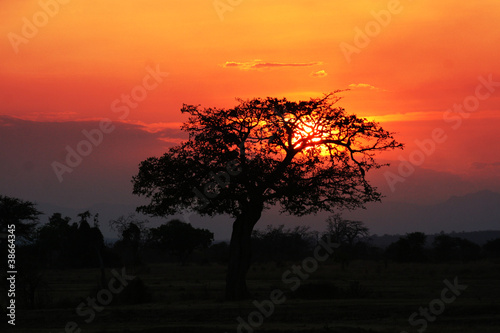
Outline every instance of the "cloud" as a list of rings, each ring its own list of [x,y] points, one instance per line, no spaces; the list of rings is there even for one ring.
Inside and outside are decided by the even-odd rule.
[[[326,77],[328,75],[326,71],[324,70],[319,70],[319,71],[312,73],[311,74],[312,77],[317,77],[321,78],[322,77]]]
[[[89,118],[81,119],[77,118],[78,113],[74,112],[31,112],[20,116],[14,116],[2,115],[3,122],[7,122],[7,118],[10,118],[9,122],[10,121],[20,120],[40,122],[48,121],[49,122],[62,122],[67,121],[86,120],[90,120]],[[0,123],[2,120],[0,118]]]
[[[136,128],[148,133],[155,135],[157,139],[164,143],[167,143],[171,145],[175,145],[180,144],[188,139],[187,133],[181,130],[182,123],[178,122],[169,122],[147,123],[141,121],[133,120],[127,120],[122,123],[124,125],[126,124],[130,126],[131,129]]]
[[[75,120],[75,119],[78,114],[78,113],[70,111],[62,111],[60,112],[32,112],[24,116],[23,119],[35,121],[64,121]]]
[[[500,167],[500,162],[487,163],[479,162],[475,162],[471,164],[471,169],[476,170],[482,170],[488,168],[496,168]]]
[[[94,129],[99,128],[102,118],[64,121],[65,120],[51,121],[36,121],[29,119],[0,115],[0,128],[4,128],[4,134],[9,130],[25,133],[31,132],[38,133],[43,137],[43,141],[49,141],[58,136],[58,141],[51,142],[51,146],[67,137],[66,141],[78,140],[82,134],[82,130],[90,131]],[[115,137],[121,135],[117,133],[128,133],[136,137],[146,137],[158,140],[158,142],[166,142],[179,143],[188,139],[188,135],[180,129],[182,123],[173,122],[146,123],[141,121],[129,120],[124,121],[118,120],[112,120],[112,125],[117,128],[110,134],[104,137]],[[57,132],[52,135],[47,135],[48,130],[54,131],[57,127]],[[0,143],[3,136],[0,134]]]
[[[134,120],[125,120],[122,122],[128,124],[132,125],[136,125],[140,127],[144,130],[150,133],[156,133],[161,132],[166,130],[181,131],[180,129],[183,123],[179,122],[164,122],[150,123],[146,123],[142,121]]]
[[[0,193],[38,202],[54,202],[64,206],[77,207],[89,205],[99,202],[128,202],[134,199],[130,185],[131,177],[137,173],[139,163],[150,156],[160,156],[169,148],[187,139],[187,135],[172,124],[166,123],[162,125],[154,124],[150,127],[146,124],[142,125],[113,121],[114,130],[110,133],[98,133],[100,121],[36,121],[26,120],[0,115]],[[53,163],[58,162],[67,165],[69,150],[75,151],[72,160],[75,165],[71,166],[72,171],[63,174],[64,181],[60,184],[53,168]],[[85,155],[78,153],[79,149],[88,149],[89,153]],[[87,146],[81,142],[91,142]],[[81,158],[80,162],[74,162],[79,160],[76,154]]]
[[[263,61],[259,59],[247,62],[235,62],[229,61],[225,63],[222,67],[227,68],[235,68],[243,70],[250,70],[267,68],[286,67],[308,67],[322,64],[320,62],[298,63],[290,63],[268,62]]]
[[[355,89],[357,88],[364,89],[374,90],[384,91],[386,90],[381,89],[369,84],[363,83],[353,83],[351,84],[347,87]]]

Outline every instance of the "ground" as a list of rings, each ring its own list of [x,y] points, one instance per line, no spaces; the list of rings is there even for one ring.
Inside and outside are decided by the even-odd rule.
[[[282,274],[298,263],[274,264],[256,264],[250,269],[249,286],[255,301],[269,305],[270,293],[276,289],[283,291],[286,298],[282,304],[275,305],[268,317],[261,315],[252,300],[237,302],[224,302],[223,297],[225,266],[216,264],[191,264],[184,266],[173,264],[151,264],[144,267],[127,268],[127,273],[140,277],[152,295],[152,299],[143,304],[112,304],[104,307],[89,324],[84,321],[90,317],[77,315],[76,308],[90,293],[98,290],[99,273],[98,269],[60,270],[50,270],[43,272],[46,294],[40,298],[47,304],[44,309],[28,310],[18,310],[15,332],[57,333],[63,332],[67,321],[74,321],[83,332],[117,333],[122,332],[202,332],[238,332],[238,318],[255,323],[263,319],[262,325],[240,327],[240,332],[327,332],[348,333],[375,332],[379,333],[422,332],[467,332],[500,333],[500,262],[485,260],[481,262],[437,264],[407,264],[366,261],[354,261],[343,271],[338,263],[323,263],[305,279],[300,279],[300,287],[293,293],[289,290],[293,283],[283,283]],[[456,277],[459,284],[468,286],[454,300],[447,304],[440,315],[430,317],[424,330],[424,317],[417,315],[413,322],[420,320],[417,325],[410,325],[409,317],[420,309],[438,305],[447,279],[452,285]],[[141,299],[142,295],[132,295],[128,300]],[[106,278],[111,279],[112,275],[108,270]],[[263,312],[269,311],[265,306]],[[452,294],[444,294],[451,298]]]

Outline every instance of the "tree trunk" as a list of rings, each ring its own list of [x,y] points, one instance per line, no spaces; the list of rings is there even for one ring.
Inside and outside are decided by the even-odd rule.
[[[226,279],[226,291],[225,296],[226,300],[241,300],[249,297],[249,295],[246,283],[246,276],[251,263],[251,236],[253,228],[261,216],[262,208],[259,207],[249,213],[238,216],[233,224],[232,234],[230,244],[230,254]]]

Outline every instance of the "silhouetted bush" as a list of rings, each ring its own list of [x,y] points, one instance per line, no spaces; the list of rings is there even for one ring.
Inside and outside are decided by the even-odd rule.
[[[43,262],[45,267],[54,268],[80,268],[101,267],[103,264],[102,251],[104,247],[104,238],[98,226],[98,214],[94,214],[94,225],[92,228],[87,221],[92,215],[87,211],[78,215],[81,219],[79,223],[68,224],[72,220],[68,217],[63,218],[60,213],[56,213],[51,216],[48,223],[39,228],[36,243],[39,249],[39,254]]]
[[[467,261],[476,260],[480,258],[481,254],[481,247],[478,245],[468,240],[462,238],[449,236],[449,235],[442,234],[435,237],[433,244],[433,256],[436,261],[447,261],[454,260]]]
[[[483,247],[483,248],[485,251],[487,256],[490,257],[496,258],[500,258],[500,238],[498,238],[487,242]]]
[[[309,232],[309,227],[305,226],[301,226],[290,229],[285,229],[283,224],[277,227],[269,226],[263,231],[257,230],[253,232],[252,236],[253,258],[254,261],[267,262],[272,261],[279,265],[286,261],[295,261],[300,260],[310,255],[313,249],[313,244],[315,240],[313,233]]]
[[[185,265],[189,256],[197,249],[206,249],[213,243],[214,234],[206,229],[194,228],[191,224],[176,220],[172,220],[155,228],[151,228],[149,232],[149,237],[147,241],[148,247],[159,250],[174,256],[177,257],[181,264]]]
[[[229,258],[229,247],[228,243],[224,242],[214,244],[208,249],[207,253],[208,259],[211,262],[216,262],[221,264],[225,264],[228,262]]]
[[[387,257],[398,262],[423,262],[428,260],[428,257],[424,248],[426,241],[426,234],[419,232],[412,232],[414,233],[409,233],[402,237],[397,241],[393,243],[386,249],[386,253]]]

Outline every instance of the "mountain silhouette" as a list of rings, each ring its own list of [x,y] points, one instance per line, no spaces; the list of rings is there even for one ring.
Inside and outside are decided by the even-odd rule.
[[[370,228],[372,233],[382,234],[387,233],[393,234],[398,233],[403,234],[407,232],[420,231],[427,233],[452,232],[486,230],[500,230],[500,193],[485,190],[461,196],[453,196],[443,202],[431,205],[420,205],[398,202],[386,202],[367,205],[367,210],[361,210],[345,215],[351,218],[363,220]]]

